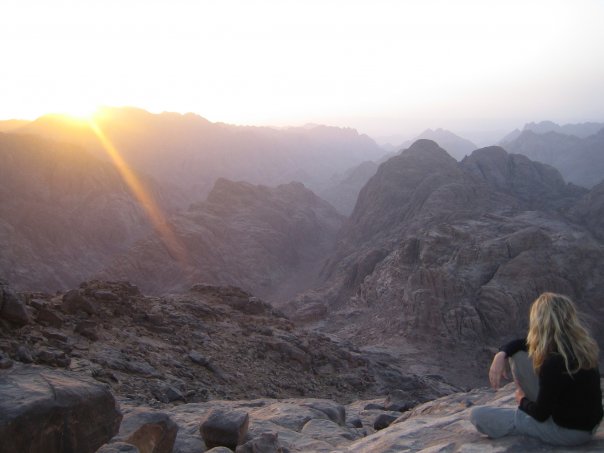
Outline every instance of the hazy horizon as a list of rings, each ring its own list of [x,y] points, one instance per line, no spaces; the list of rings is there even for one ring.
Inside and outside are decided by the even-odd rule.
[[[101,105],[131,105],[153,112],[193,112],[213,122],[278,127],[315,123],[355,128],[382,143],[389,137],[411,138],[428,128],[444,128],[481,145],[529,122],[551,120],[562,124],[603,120],[604,116],[604,59],[604,30],[600,25],[604,4],[593,0],[513,2],[471,1],[355,1],[305,2],[268,0],[261,2],[225,1],[124,2],[110,1],[97,4],[69,1],[48,3],[28,0],[5,6],[0,22],[0,33],[5,71],[0,72],[0,118],[31,120],[48,113],[87,114]]]

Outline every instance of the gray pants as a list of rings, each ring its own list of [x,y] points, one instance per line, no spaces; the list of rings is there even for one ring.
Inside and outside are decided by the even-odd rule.
[[[509,435],[520,434],[538,438],[542,441],[550,444],[568,446],[580,445],[592,439],[592,433],[586,431],[569,429],[558,426],[551,417],[544,422],[540,422],[519,409],[511,408],[500,408],[485,406],[476,406],[471,413],[470,420],[476,427],[478,431],[492,438],[497,438]],[[539,389],[538,378],[534,372],[531,361],[526,352],[521,351],[510,357],[510,363],[516,383],[524,392],[528,399],[536,401]]]

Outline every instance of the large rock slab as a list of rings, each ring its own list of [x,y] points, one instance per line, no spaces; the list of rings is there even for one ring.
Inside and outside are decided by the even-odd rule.
[[[3,453],[41,452],[50,453],[81,453],[94,452],[118,432],[122,416],[114,398],[107,387],[94,381],[59,371],[54,371],[30,365],[15,365],[12,369],[0,371],[0,436]]]
[[[339,453],[381,453],[402,451],[409,452],[491,452],[495,453],[530,452],[568,452],[568,447],[557,447],[546,445],[535,439],[524,436],[511,436],[495,440],[489,439],[476,431],[475,427],[470,422],[470,412],[474,406],[484,404],[496,407],[515,407],[513,384],[510,384],[496,392],[490,389],[480,389],[465,393],[454,394],[423,404],[400,416],[398,420],[388,427],[363,439],[358,440],[343,448],[335,450]],[[600,427],[594,439],[589,443],[580,447],[574,447],[573,451],[594,453],[604,451],[604,427]]]

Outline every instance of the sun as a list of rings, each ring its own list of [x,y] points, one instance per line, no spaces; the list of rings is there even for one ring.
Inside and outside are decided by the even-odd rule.
[[[88,104],[80,104],[74,103],[73,105],[65,106],[59,109],[59,113],[69,117],[75,121],[80,121],[87,122],[93,119],[95,115],[98,111],[100,107],[96,105],[92,106]]]

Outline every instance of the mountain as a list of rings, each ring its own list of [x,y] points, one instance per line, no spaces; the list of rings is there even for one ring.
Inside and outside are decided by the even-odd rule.
[[[456,159],[460,160],[473,151],[478,148],[474,143],[442,128],[435,129],[437,130],[428,129],[426,130],[416,137],[403,143],[398,149],[404,149],[408,147],[418,140],[425,139],[434,141]]]
[[[323,269],[323,283],[315,289],[298,296],[288,311],[299,320],[313,323],[329,332],[362,344],[398,350],[402,356],[427,363],[433,360],[434,369],[446,369],[445,376],[451,382],[459,384],[484,375],[484,363],[473,369],[478,360],[460,365],[457,359],[472,354],[488,362],[491,349],[512,336],[525,335],[529,304],[543,291],[558,291],[572,296],[587,314],[593,316],[595,332],[602,332],[604,317],[598,308],[604,292],[604,244],[571,209],[598,195],[566,183],[555,169],[522,156],[509,154],[497,146],[478,150],[458,163],[433,141],[419,140],[401,154],[384,163],[361,191],[356,207],[341,231],[337,248]],[[592,218],[593,228],[599,228],[599,221]],[[598,334],[599,343],[604,345],[604,336]]]
[[[9,132],[11,131],[22,127],[29,123],[29,121],[25,120],[3,120],[1,121],[0,122],[0,132]]]
[[[332,176],[332,185],[321,191],[319,195],[337,209],[341,213],[347,216],[350,215],[356,203],[359,192],[366,183],[375,173],[379,165],[375,162],[371,161],[366,161],[348,170],[341,175],[336,175]]]
[[[517,138],[505,144],[505,149],[510,152],[523,154],[534,160],[549,164],[557,168],[565,179],[570,182],[589,188],[594,186],[604,179],[604,127],[599,132],[584,138],[571,135],[566,135],[556,132],[548,132],[541,134],[536,133],[530,130],[523,131]]]
[[[316,192],[327,186],[332,176],[364,161],[378,159],[384,152],[372,139],[351,129],[322,126],[275,129],[267,127],[245,127],[211,122],[197,115],[169,113],[154,114],[135,108],[106,108],[98,111],[93,121],[132,168],[150,175],[160,181],[179,186],[191,202],[205,198],[218,177],[257,184],[276,185],[298,180]],[[59,115],[48,115],[35,120],[15,132],[34,134],[80,145],[99,157],[106,159],[107,154],[89,124]]]
[[[104,279],[128,279],[147,291],[158,293],[185,288],[197,282],[238,286],[259,296],[277,303],[314,284],[319,264],[331,250],[343,219],[330,205],[299,183],[292,183],[271,188],[242,182],[234,182],[221,178],[215,184],[206,201],[198,203],[170,218],[173,231],[187,253],[185,262],[169,254],[160,240],[154,235],[139,241],[109,264],[101,275]]]
[[[0,274],[18,288],[28,288],[34,290],[56,290],[74,285],[103,268],[115,254],[125,250],[138,239],[150,233],[152,226],[146,214],[114,166],[92,156],[81,148],[36,137],[0,133],[0,246],[3,251],[0,257]],[[179,203],[177,193],[161,188],[149,178],[139,174],[139,179],[159,205],[167,211]]]
[[[591,122],[571,124],[559,125],[551,121],[544,121],[537,123],[532,122],[525,124],[523,130],[516,129],[501,139],[500,144],[504,145],[515,140],[525,131],[531,131],[537,134],[545,134],[549,132],[555,132],[559,134],[575,136],[581,138],[585,138],[595,134],[604,128],[604,123]]]

